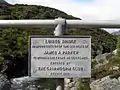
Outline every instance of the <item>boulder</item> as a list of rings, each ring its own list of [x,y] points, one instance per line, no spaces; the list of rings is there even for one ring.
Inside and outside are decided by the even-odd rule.
[[[11,83],[12,83],[11,85],[11,89],[9,90],[52,90],[48,88],[44,86],[45,87],[42,86],[40,82],[41,82],[40,80],[39,82],[40,78],[34,78],[27,76],[24,77],[16,78],[11,79]],[[44,82],[42,82],[42,83],[43,83]]]
[[[32,78],[27,76],[25,77],[15,78],[11,79],[11,84],[12,82],[11,86],[11,90],[22,89],[24,88],[28,89],[29,88],[30,89],[32,87],[30,83],[31,82],[37,79],[35,77],[34,79]]]
[[[113,66],[109,68],[111,69],[109,70],[119,70],[119,66]]]
[[[95,68],[99,68],[101,66],[105,65],[109,63],[109,61],[114,60],[115,56],[114,54],[110,53],[106,53],[98,55],[97,55],[94,60],[94,61],[91,62],[96,62],[97,64],[96,63]]]
[[[112,52],[115,56],[117,53],[117,49],[116,49]]]
[[[0,90],[10,90],[10,83],[8,79],[7,81],[7,76],[2,74],[0,74]]]
[[[116,75],[112,75],[112,76],[111,75],[110,76],[106,76],[106,77],[94,81],[90,85],[91,90],[120,90],[120,83],[119,83],[120,81],[119,81],[119,76],[117,75],[117,78],[116,77],[113,77],[113,76],[116,76]],[[112,78],[111,78],[112,77]]]
[[[101,63],[101,60],[105,60],[102,62],[104,62],[108,59],[106,57],[111,53],[105,53],[103,54],[98,55],[95,57],[95,61],[96,59],[97,63]]]
[[[76,90],[76,85],[78,78],[66,78],[64,79],[65,83],[65,90]]]

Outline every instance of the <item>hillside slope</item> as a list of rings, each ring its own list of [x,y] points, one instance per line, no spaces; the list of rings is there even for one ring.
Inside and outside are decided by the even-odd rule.
[[[18,4],[11,6],[5,5],[7,6],[0,6],[0,19],[55,19],[57,17],[62,17],[68,19],[79,19],[81,18],[77,18],[70,15],[68,15],[65,13],[61,11],[57,10],[56,9],[42,6],[28,5],[21,5],[23,4],[19,5]],[[92,35],[93,37],[93,41],[96,41],[97,44],[97,42],[102,43],[107,43],[108,39],[109,40],[113,40],[113,36],[111,35],[107,32],[101,29],[90,29],[80,28],[82,29],[78,28],[72,28],[74,29],[70,29],[69,32],[72,34],[77,34],[88,35]],[[116,43],[113,41],[112,41],[113,45],[113,49],[115,48],[114,44]],[[108,51],[110,51],[109,49]]]
[[[10,3],[8,3],[4,0],[0,0],[0,5],[3,4],[9,5],[8,4]]]
[[[14,77],[12,76],[18,77],[22,75],[26,75],[27,74],[27,70],[28,50],[28,36],[31,34],[35,34],[52,35],[53,33],[54,28],[42,28],[38,29],[26,28],[25,29],[21,28],[0,28],[0,48],[1,46],[0,55],[0,66],[5,65],[5,61],[7,61],[9,62],[8,66],[8,70],[6,70],[7,75],[8,73],[9,78]],[[1,20],[12,19],[54,19],[57,17],[62,17],[68,19],[80,19],[75,17],[74,17],[56,9],[42,6],[28,5],[22,5],[15,4],[17,5],[6,5],[0,6],[0,18]],[[66,35],[91,35],[92,37],[92,56],[96,56],[98,52],[96,51],[100,50],[103,53],[109,52],[115,49],[116,47],[116,38],[112,35],[105,31],[101,29],[97,29],[77,28],[70,28],[72,29],[67,29]],[[22,64],[22,68],[21,66]],[[14,64],[16,65],[13,65]]]

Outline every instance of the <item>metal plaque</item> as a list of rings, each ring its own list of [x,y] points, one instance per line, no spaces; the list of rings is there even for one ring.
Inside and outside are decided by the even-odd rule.
[[[91,77],[91,37],[89,36],[63,36],[59,37],[51,36],[30,36],[29,53],[29,75],[32,77],[49,78],[72,78],[76,77],[83,78],[87,78]]]

